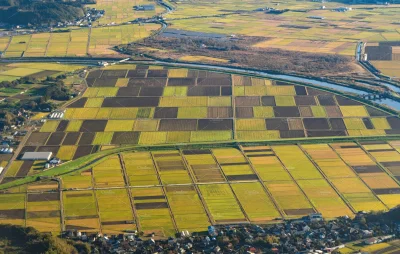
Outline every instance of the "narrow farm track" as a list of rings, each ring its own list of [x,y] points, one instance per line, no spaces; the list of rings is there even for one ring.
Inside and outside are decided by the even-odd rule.
[[[66,230],[65,225],[65,220],[64,207],[63,196],[62,179],[60,178],[56,178],[58,183],[59,189],[58,187],[59,191],[60,212],[61,230],[62,232]]]
[[[229,183],[228,185],[239,207],[248,223],[250,223],[250,219],[245,210],[243,206],[240,202],[231,185]],[[226,175],[222,169],[222,167],[220,163],[218,161],[216,157],[212,151],[211,149],[211,155],[214,159],[220,170],[222,175],[227,183],[228,183],[228,181]]]
[[[308,202],[310,206],[311,206],[315,213],[316,212],[318,211],[315,206],[311,201],[309,197],[306,195],[305,191],[301,188],[299,184],[293,176],[292,174],[284,164],[281,159],[280,159],[278,155],[277,158],[282,167],[284,168],[290,177],[292,182],[296,185],[297,189],[301,191],[301,192]],[[272,152],[273,150],[274,154],[276,154],[274,150],[272,148]]]
[[[183,154],[181,149],[179,149],[179,153],[185,166],[188,170],[189,175],[193,183],[193,185],[197,194],[198,195],[203,208],[207,215],[208,219],[211,224],[213,224],[213,220],[214,221],[211,213],[208,208],[204,199],[196,183],[195,176],[193,171],[187,161],[187,160]]]
[[[49,39],[46,45],[45,52],[44,56],[47,57],[47,52],[49,48],[51,39],[53,35],[53,33],[50,33]]]
[[[136,225],[138,232],[141,232],[141,227],[139,217],[134,204],[133,199],[132,193],[131,189],[129,185],[130,184],[128,175],[127,175],[125,163],[123,157],[121,153],[118,154],[120,161],[121,165],[125,181],[126,188],[128,193],[128,197],[130,202],[130,204],[135,220]]]
[[[176,231],[177,232],[179,232],[179,230],[173,213],[171,209],[171,207],[169,201],[167,197],[167,195],[166,190],[164,185],[161,189],[166,201],[168,206],[168,210],[173,224]],[[160,184],[162,184],[161,176],[159,170],[157,163],[155,163],[156,159],[155,161],[153,154],[151,152],[150,154],[153,164],[153,166],[156,172],[157,177]]]
[[[382,165],[375,157],[371,155],[369,151],[367,151],[357,140],[356,142],[363,151],[368,155],[370,159],[374,161],[387,175],[389,175],[390,178],[394,181],[399,184],[399,182],[390,171],[386,170],[387,169],[383,166]]]
[[[96,190],[97,189],[93,188],[93,194],[95,202],[96,208],[96,212],[98,216],[99,228],[100,232],[102,232],[102,228],[101,217],[100,213],[98,200],[96,194]],[[94,174],[91,175],[92,179],[93,186],[95,186],[95,181]]]
[[[355,214],[357,213],[357,212],[351,204],[347,200],[343,195],[335,186],[330,180],[329,178],[324,172],[313,159],[302,146],[299,146],[302,151],[307,157],[323,177],[325,181],[327,181],[329,185],[343,201],[351,211]]]
[[[285,218],[285,214],[283,210],[279,207],[277,202],[269,190],[266,186],[264,182],[264,181],[261,180],[260,182],[265,192],[273,203],[275,207],[275,208],[279,213],[281,216],[281,218]],[[242,154],[246,159],[248,161],[251,168],[254,173],[255,174],[256,174],[259,179],[262,179],[260,175],[258,173],[250,159],[248,157],[243,150],[243,148],[240,144],[239,149]]]
[[[351,169],[356,176],[371,192],[377,199],[378,200],[384,205],[385,208],[389,210],[389,207],[380,199],[378,195],[376,195],[373,191],[359,175],[347,162],[343,160],[338,152],[329,144],[329,146],[341,160],[342,161]]]

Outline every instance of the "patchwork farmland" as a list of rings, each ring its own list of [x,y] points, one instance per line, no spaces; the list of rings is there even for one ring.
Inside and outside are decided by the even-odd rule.
[[[244,141],[270,139],[339,136],[372,136],[398,134],[400,130],[400,121],[397,117],[345,97],[313,88],[276,81],[213,72],[179,69],[167,69],[156,66],[137,66],[137,69],[96,70],[89,73],[86,80],[89,86],[82,98],[70,105],[65,114],[65,120],[57,122],[47,122],[41,129],[42,134],[34,134],[28,143],[34,143],[35,135],[49,135],[49,139],[37,145],[47,145],[51,144],[62,145],[61,140],[70,143],[69,139],[63,139],[72,132],[77,132],[74,137],[79,135],[81,139],[75,141],[77,145],[110,145],[133,144],[145,145],[171,143],[226,141],[234,139]],[[58,144],[54,140],[54,135],[62,135]]]
[[[111,234],[137,230],[163,238],[184,230],[192,232],[203,232],[209,224],[265,223],[301,217],[314,212],[321,212],[326,219],[344,215],[353,216],[358,211],[373,211],[388,210],[400,203],[400,164],[399,141],[383,142],[379,141],[359,142],[283,145],[242,145],[222,148],[198,149],[174,149],[158,151],[128,151],[112,155],[94,165],[90,169],[74,172],[60,177],[61,190],[57,183],[46,180],[8,189],[0,194],[0,222],[35,226],[41,231],[57,233],[66,229],[74,229],[89,232],[100,232]]]
[[[4,52],[4,56],[8,58],[19,57],[71,57],[98,56],[112,56],[119,53],[111,49],[111,48],[120,44],[126,44],[133,41],[137,41],[150,36],[155,31],[161,27],[156,24],[146,24],[144,25],[131,24],[127,25],[101,27],[74,29],[66,32],[46,33],[40,33],[28,35],[20,35],[9,37],[4,37],[0,38],[0,50]]]
[[[51,152],[64,161],[73,160],[109,147],[130,145],[149,146],[155,145],[238,141],[243,142],[269,140],[351,137],[386,136],[400,134],[400,119],[396,116],[373,107],[337,94],[317,89],[284,82],[230,74],[195,70],[166,68],[162,66],[145,66],[125,65],[88,72],[86,79],[88,86],[82,97],[70,104],[61,120],[49,119],[38,130],[30,135],[21,151],[20,156],[26,151]],[[34,174],[41,165],[34,162],[15,160],[7,176],[14,177],[21,177]]]
[[[119,65],[90,71],[86,77],[88,86],[83,95],[67,107],[63,119],[49,119],[28,136],[16,160],[11,162],[2,181],[6,185],[26,179],[35,179],[32,183],[19,185],[6,189],[0,194],[0,222],[34,226],[43,231],[57,233],[67,229],[115,234],[137,230],[163,238],[184,230],[195,232],[205,231],[209,224],[265,223],[301,217],[319,211],[326,219],[344,215],[352,216],[358,211],[378,211],[391,209],[400,203],[400,141],[397,136],[400,131],[400,119],[395,115],[336,93],[301,85],[253,77],[188,69],[177,69],[160,66]],[[21,156],[28,151],[51,152],[66,164],[43,172],[45,161],[21,161]],[[38,180],[42,174],[48,174],[57,173],[59,181]],[[80,169],[75,162],[84,159],[91,164]],[[109,151],[106,157],[90,157]]]

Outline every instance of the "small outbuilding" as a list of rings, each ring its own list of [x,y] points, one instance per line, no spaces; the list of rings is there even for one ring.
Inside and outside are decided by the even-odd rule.
[[[22,160],[44,160],[46,161],[50,160],[51,156],[52,156],[52,152],[25,152],[21,159]]]

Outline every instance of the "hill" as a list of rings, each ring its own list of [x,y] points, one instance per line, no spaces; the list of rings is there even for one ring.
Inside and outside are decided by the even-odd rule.
[[[35,2],[28,0],[0,0],[0,22],[16,25],[26,25],[30,24],[34,25],[47,24],[56,24],[57,22],[70,21],[83,16],[84,14],[83,6],[79,3],[47,1]]]

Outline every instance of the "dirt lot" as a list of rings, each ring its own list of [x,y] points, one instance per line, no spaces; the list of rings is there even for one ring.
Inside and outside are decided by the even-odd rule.
[[[242,36],[229,40],[217,38],[206,39],[196,38],[177,38],[158,36],[158,37],[146,39],[144,43],[134,43],[127,47],[128,51],[136,54],[138,52],[161,59],[171,59],[176,60],[189,55],[210,57],[200,60],[205,63],[220,64],[222,63],[212,59],[223,59],[227,61],[222,64],[226,65],[248,67],[267,70],[274,70],[284,72],[291,72],[317,76],[326,75],[351,74],[356,72],[367,76],[366,71],[356,64],[355,60],[351,57],[292,51],[278,49],[250,47],[259,41],[265,41],[265,37],[250,37]]]

